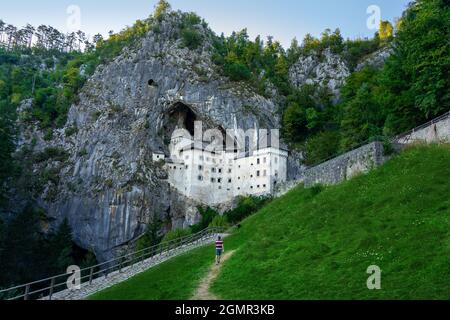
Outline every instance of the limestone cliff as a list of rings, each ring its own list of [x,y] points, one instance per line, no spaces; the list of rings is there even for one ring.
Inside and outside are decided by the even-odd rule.
[[[168,141],[176,123],[183,122],[188,130],[193,120],[202,120],[206,127],[220,127],[224,129],[279,128],[279,120],[274,102],[255,93],[243,83],[234,83],[220,76],[211,60],[210,30],[202,25],[195,26],[204,39],[203,45],[194,51],[183,47],[177,36],[179,29],[178,15],[171,15],[150,32],[133,48],[125,48],[120,55],[108,64],[99,66],[80,93],[79,102],[71,107],[65,128],[55,131],[52,141],[44,141],[42,132],[37,129],[23,128],[21,145],[35,143],[35,153],[50,147],[62,149],[67,155],[67,161],[50,160],[40,165],[39,170],[52,168],[59,178],[48,182],[38,198],[39,204],[47,210],[55,225],[67,216],[73,229],[75,241],[84,248],[93,250],[102,261],[114,255],[114,250],[140,235],[155,215],[164,219],[167,229],[185,227],[198,221],[197,203],[183,197],[169,187],[165,173],[160,166],[152,161],[152,153],[156,151],[168,152]],[[66,134],[69,128],[76,128],[71,136]]]
[[[321,54],[313,52],[310,54],[300,56],[297,62],[290,68],[289,73],[290,80],[292,85],[299,88],[306,84],[327,87],[328,87],[333,96],[335,103],[340,99],[340,89],[345,82],[346,78],[351,74],[347,65],[340,55],[334,53],[328,48]]]
[[[328,48],[321,53],[313,52],[309,54],[300,56],[298,60],[289,70],[289,76],[291,84],[295,87],[299,88],[305,85],[313,85],[321,87],[327,87],[330,91],[332,95],[334,103],[338,103],[340,99],[340,89],[346,82],[351,73],[351,68],[345,58],[344,60],[345,53],[339,54],[334,53]],[[365,67],[370,66],[379,69],[383,67],[386,60],[392,53],[390,46],[386,46],[362,58],[356,66],[355,71],[359,71]]]

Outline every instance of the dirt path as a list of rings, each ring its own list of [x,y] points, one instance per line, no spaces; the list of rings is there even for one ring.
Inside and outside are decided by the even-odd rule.
[[[219,265],[214,264],[210,269],[206,276],[201,282],[194,295],[191,300],[220,300],[217,296],[210,292],[210,287],[219,274],[221,268],[226,261],[233,255],[234,251],[230,251],[225,253],[222,257],[221,262]]]

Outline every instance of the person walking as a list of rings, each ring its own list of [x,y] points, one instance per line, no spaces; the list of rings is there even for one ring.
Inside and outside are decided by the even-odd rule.
[[[216,263],[217,265],[220,264],[222,254],[224,253],[224,243],[221,236],[219,236],[217,241],[215,242],[216,254]]]

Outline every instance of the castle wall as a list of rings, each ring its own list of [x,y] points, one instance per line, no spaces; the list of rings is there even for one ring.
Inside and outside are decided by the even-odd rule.
[[[401,145],[413,144],[422,142],[431,143],[441,143],[450,141],[450,112],[443,116],[436,119],[431,122],[411,131],[407,134],[396,138],[395,142]]]
[[[305,172],[304,181],[305,187],[310,187],[317,184],[330,185],[337,184],[360,174],[365,173],[378,166],[384,163],[385,159],[383,152],[383,146],[381,142],[374,142],[367,145],[363,146],[317,166],[309,169]]]

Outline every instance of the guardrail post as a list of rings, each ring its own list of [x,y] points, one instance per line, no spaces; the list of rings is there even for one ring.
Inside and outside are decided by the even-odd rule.
[[[49,300],[52,300],[52,297],[54,289],[55,282],[55,278],[52,278],[51,280],[50,289],[49,296]]]
[[[24,300],[29,300],[29,296],[30,286],[29,284],[27,285],[26,286],[25,291]]]
[[[91,285],[93,280],[93,275],[94,269],[92,266],[90,269],[89,281],[89,285]]]

